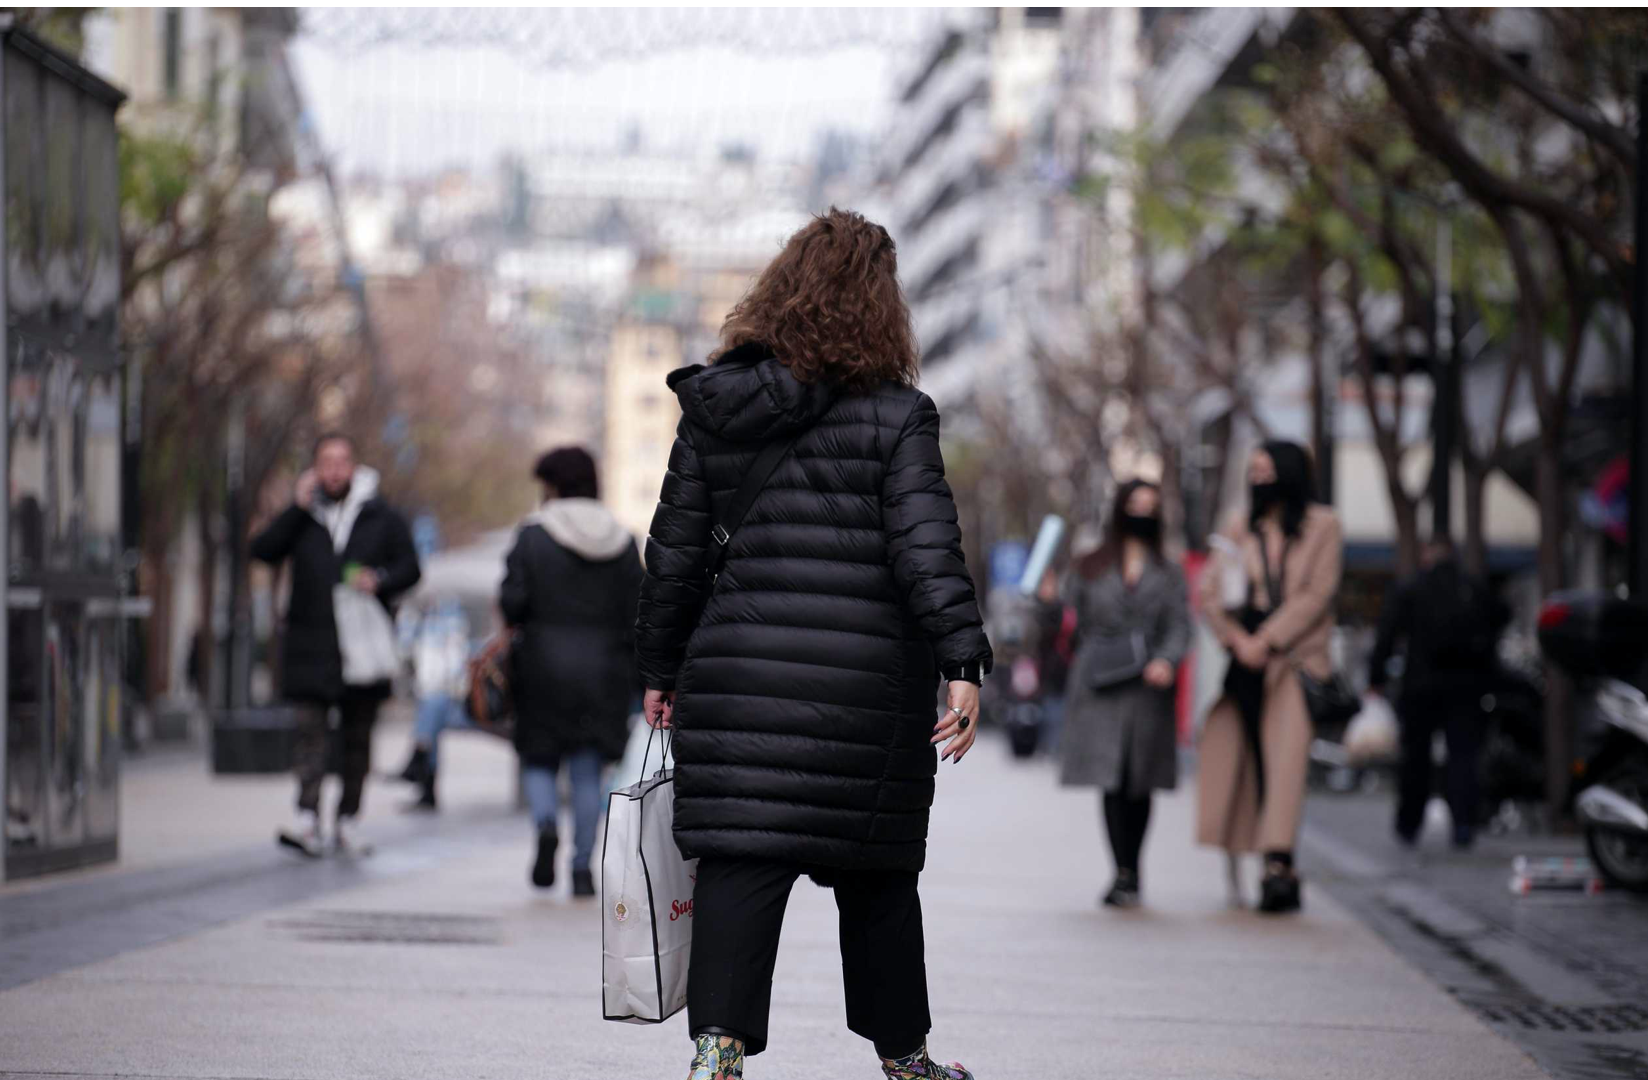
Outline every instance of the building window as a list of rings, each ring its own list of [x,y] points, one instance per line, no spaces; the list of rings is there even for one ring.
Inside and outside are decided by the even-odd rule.
[[[178,8],[166,8],[163,13],[163,86],[166,100],[176,101],[180,95],[182,51],[182,10]]]

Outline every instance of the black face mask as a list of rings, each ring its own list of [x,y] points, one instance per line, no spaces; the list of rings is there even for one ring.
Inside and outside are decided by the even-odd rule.
[[[1147,542],[1154,542],[1161,536],[1161,523],[1159,517],[1147,515],[1135,515],[1123,512],[1118,519],[1118,530],[1121,535]]]
[[[1250,485],[1250,496],[1255,514],[1263,514],[1271,509],[1283,500],[1284,494],[1282,486],[1279,482],[1272,481],[1266,483]]]

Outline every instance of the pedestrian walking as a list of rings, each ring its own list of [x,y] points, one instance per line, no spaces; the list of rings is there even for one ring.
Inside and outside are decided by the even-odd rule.
[[[918,357],[889,234],[857,214],[831,210],[797,232],[728,318],[712,361],[669,376],[684,412],[651,531],[638,625],[647,720],[675,730],[675,836],[682,853],[698,861],[688,992],[693,1078],[741,1077],[744,1057],[765,1049],[774,965],[787,896],[802,874],[833,890],[838,905],[848,1028],[874,1043],[886,1077],[970,1077],[961,1066],[933,1064],[924,1041],[931,1027],[918,890],[938,762],[962,760],[976,737],[980,683],[991,662],[938,442],[939,416],[932,399],[914,389]],[[789,448],[732,532],[720,531],[747,472],[772,447]],[[728,545],[713,584],[705,568],[720,543]],[[939,678],[947,679],[947,709],[934,725]]]
[[[346,677],[345,652],[366,645],[340,632],[336,608],[339,584],[377,602],[387,615],[397,599],[419,581],[421,570],[407,523],[379,496],[379,473],[357,462],[355,445],[347,435],[332,433],[316,442],[312,466],[296,481],[293,504],[251,541],[250,555],[275,567],[290,561],[292,569],[291,597],[285,620],[281,677],[282,696],[298,706],[295,758],[298,785],[297,822],[277,833],[280,843],[311,858],[322,853],[320,798],[328,761],[330,713],[338,710],[342,790],[335,814],[331,847],[341,853],[366,851],[354,833],[370,763],[372,730],[382,702],[391,695],[391,680],[386,676],[353,683]],[[392,630],[384,645],[393,653]]]
[[[1175,695],[1176,670],[1188,647],[1190,629],[1186,583],[1182,571],[1162,555],[1159,488],[1136,479],[1119,486],[1103,546],[1077,562],[1067,590],[1076,612],[1077,653],[1072,668],[1060,773],[1063,785],[1097,787],[1116,872],[1114,882],[1101,901],[1108,906],[1135,907],[1140,903],[1140,856],[1150,816],[1152,791],[1173,789],[1177,783],[1178,755]]]
[[[555,884],[561,768],[567,769],[573,808],[572,894],[581,898],[596,895],[591,865],[605,790],[602,783],[604,767],[624,756],[629,721],[639,689],[634,652],[634,623],[642,571],[636,540],[599,500],[595,461],[585,449],[565,446],[542,455],[533,471],[543,491],[543,506],[522,524],[507,559],[499,603],[505,620],[516,636],[512,666],[516,716],[514,740],[523,767],[522,779],[536,833],[536,853],[530,876],[535,887],[547,888]]]
[[[1478,768],[1482,734],[1481,698],[1488,690],[1497,666],[1497,644],[1511,613],[1487,583],[1461,566],[1450,538],[1434,538],[1422,554],[1422,571],[1388,595],[1369,669],[1369,691],[1379,694],[1390,681],[1391,660],[1400,652],[1404,660],[1396,706],[1402,733],[1402,755],[1395,832],[1404,845],[1416,845],[1433,788],[1432,746],[1436,732],[1443,732],[1447,748],[1445,791],[1452,818],[1453,845],[1463,849],[1471,846],[1480,812]]]
[[[1241,607],[1231,609],[1216,574],[1205,575],[1201,607],[1215,636],[1232,654],[1221,698],[1212,707],[1200,738],[1198,774],[1198,840],[1232,854],[1263,852],[1265,865],[1259,909],[1272,914],[1299,910],[1302,898],[1293,852],[1301,819],[1313,728],[1299,675],[1327,682],[1333,674],[1329,648],[1342,562],[1341,526],[1333,510],[1314,501],[1315,484],[1309,452],[1295,443],[1266,442],[1249,461],[1249,530],[1241,545],[1248,591]]]
[[[469,658],[479,643],[473,639],[468,619],[458,600],[430,601],[418,618],[413,647],[414,685],[417,701],[411,754],[399,777],[418,788],[418,797],[405,808],[414,812],[435,812],[438,808],[437,787],[440,739],[446,731],[476,729],[463,704],[468,688]]]

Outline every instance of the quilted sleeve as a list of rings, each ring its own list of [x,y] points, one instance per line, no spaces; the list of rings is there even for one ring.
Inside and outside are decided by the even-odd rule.
[[[637,662],[641,678],[647,688],[673,691],[690,636],[702,612],[708,588],[707,565],[712,513],[708,486],[690,438],[686,420],[681,422],[645,548],[646,572],[641,584],[636,627]]]
[[[973,583],[963,558],[957,509],[945,476],[939,441],[939,415],[932,400],[923,394],[901,430],[882,486],[883,519],[896,585],[907,611],[917,620],[932,644],[941,671],[977,662],[988,672],[992,661],[991,648],[984,632]]]

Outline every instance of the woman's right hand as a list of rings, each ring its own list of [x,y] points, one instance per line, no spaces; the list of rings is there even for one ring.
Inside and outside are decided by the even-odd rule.
[[[643,704],[643,715],[647,723],[654,729],[669,729],[672,725],[673,708],[676,692],[648,688],[645,692]]]
[[[1270,654],[1269,645],[1253,634],[1243,634],[1237,638],[1232,647],[1232,652],[1239,663],[1252,670],[1263,670],[1268,662]]]

